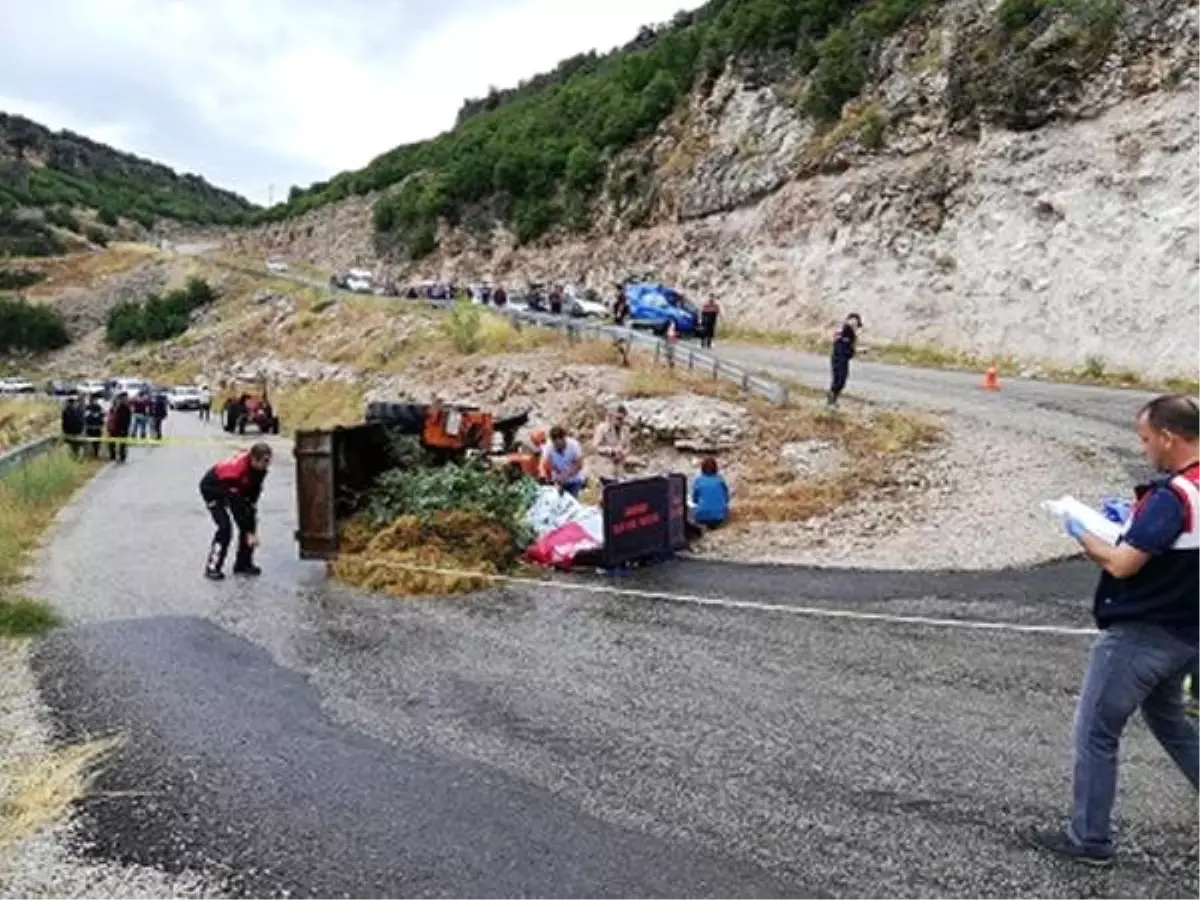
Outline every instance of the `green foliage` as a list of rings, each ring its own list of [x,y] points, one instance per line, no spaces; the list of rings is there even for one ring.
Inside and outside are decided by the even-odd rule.
[[[872,106],[864,115],[860,127],[859,134],[862,145],[867,149],[878,150],[884,148],[887,120],[881,109],[877,106]]]
[[[0,290],[18,290],[35,284],[45,279],[45,273],[28,269],[0,269]]]
[[[509,91],[491,90],[486,97],[464,103],[456,128],[429,141],[394,148],[357,172],[349,172],[291,193],[287,202],[253,215],[255,222],[278,221],[351,195],[392,188],[374,206],[374,223],[381,246],[405,248],[413,258],[432,251],[437,219],[476,221],[494,217],[512,227],[521,242],[530,242],[562,222],[572,229],[586,228],[590,199],[604,182],[605,166],[632,143],[653,133],[697,82],[718,74],[730,57],[782,59],[818,71],[811,104],[823,119],[836,118],[843,103],[862,89],[877,41],[899,28],[933,0],[712,0],[699,10],[680,13],[668,25],[643,29],[632,43],[606,56],[583,53]]]
[[[162,165],[119,151],[68,131],[53,132],[23,117],[0,113],[0,146],[7,145],[17,150],[19,171],[0,183],[0,207],[7,199],[11,204],[41,208],[51,223],[81,233],[82,229],[69,211],[74,208],[99,209],[101,223],[114,228],[122,215],[149,229],[157,216],[200,224],[233,224],[255,207],[237,194],[216,188],[197,175],[181,175]],[[45,164],[35,167],[22,162],[27,155],[37,154]]]
[[[55,308],[40,304],[33,304],[19,298],[0,296],[0,353],[19,351],[44,352],[65,346],[70,340],[62,314]]]
[[[66,252],[66,246],[47,224],[39,218],[18,212],[15,208],[0,204],[0,256],[8,255],[19,256],[51,256]]]
[[[477,464],[457,465],[450,464],[435,468],[423,467],[390,470],[379,477],[369,494],[365,515],[374,527],[383,527],[403,516],[415,516],[426,522],[439,512],[452,511],[477,512],[501,524],[520,539],[529,535],[524,519],[536,493],[536,484],[528,477],[514,480],[501,471]]]
[[[483,320],[481,308],[468,300],[464,299],[455,303],[450,312],[450,316],[443,320],[441,327],[445,336],[459,353],[470,355],[480,350]]]
[[[95,226],[90,226],[86,228],[85,233],[87,240],[94,244],[102,247],[106,247],[109,241],[108,234],[102,229]]]
[[[118,304],[111,309],[106,320],[106,340],[111,346],[118,347],[126,344],[168,340],[185,332],[189,326],[191,313],[212,303],[218,297],[216,292],[204,279],[192,278],[184,289],[174,291],[162,296],[152,294],[143,301],[128,301]]]
[[[821,121],[835,121],[840,118],[843,106],[847,101],[857,96],[866,82],[867,72],[859,51],[849,32],[843,29],[837,29],[829,34],[819,47],[818,60],[805,100],[804,107],[806,112]]]
[[[81,233],[83,229],[79,221],[68,209],[61,207],[52,207],[44,211],[44,216],[47,222],[58,227],[66,229],[76,233]]]
[[[1036,128],[1050,119],[1062,101],[1077,98],[1086,79],[1100,67],[1110,50],[1124,10],[1124,0],[1004,0],[997,8],[993,30],[971,48],[969,57],[953,60],[947,92],[953,117],[960,119],[971,117],[996,122],[1013,129]]]
[[[7,637],[29,637],[46,632],[59,624],[59,620],[51,608],[45,603],[27,598],[0,598],[0,635]]]
[[[1045,8],[1045,0],[1002,0],[996,12],[997,17],[1003,27],[1010,32],[1015,32],[1030,25],[1041,15]]]
[[[600,154],[590,142],[584,141],[574,146],[566,159],[565,182],[568,188],[582,194],[587,194],[595,187],[603,171]]]

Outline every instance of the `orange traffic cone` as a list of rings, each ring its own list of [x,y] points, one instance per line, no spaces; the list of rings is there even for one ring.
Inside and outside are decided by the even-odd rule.
[[[996,367],[994,365],[988,367],[985,372],[982,387],[986,390],[991,390],[995,391],[1000,389]]]

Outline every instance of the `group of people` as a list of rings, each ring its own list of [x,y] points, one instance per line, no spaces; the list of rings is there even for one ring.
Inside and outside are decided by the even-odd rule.
[[[106,412],[98,395],[89,396],[84,404],[76,397],[68,397],[61,414],[61,429],[64,439],[77,459],[88,453],[93,458],[98,458],[102,444],[106,444],[109,460],[124,463],[128,458],[128,439],[135,438],[162,440],[162,422],[166,417],[166,403],[164,397],[161,411],[155,400],[138,396],[132,399],[125,392],[115,394]]]
[[[547,434],[543,429],[534,430],[530,436],[531,452],[521,470],[544,484],[556,486],[565,493],[577,498],[588,482],[585,466],[585,455],[581,444],[561,426],[554,426]],[[625,479],[631,458],[632,438],[626,406],[618,405],[596,428],[592,441],[596,454],[604,460],[599,480],[603,486]],[[729,517],[731,493],[724,477],[720,475],[717,460],[710,456],[701,461],[699,474],[692,478],[690,490],[692,504],[690,519],[696,525],[711,528],[722,526]]]

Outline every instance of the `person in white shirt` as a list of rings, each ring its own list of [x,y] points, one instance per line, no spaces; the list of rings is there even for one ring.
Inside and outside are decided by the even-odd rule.
[[[562,491],[577,497],[586,484],[587,479],[583,472],[584,456],[578,440],[568,437],[565,429],[556,425],[550,432],[550,440],[543,450],[543,458],[550,482]]]

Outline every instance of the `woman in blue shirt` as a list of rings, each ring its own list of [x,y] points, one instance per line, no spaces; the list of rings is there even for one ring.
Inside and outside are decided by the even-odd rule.
[[[718,472],[718,466],[715,458],[709,457],[701,462],[701,474],[693,479],[691,493],[693,505],[692,518],[695,523],[711,527],[721,526],[726,521],[729,511],[730,493],[726,481]]]

